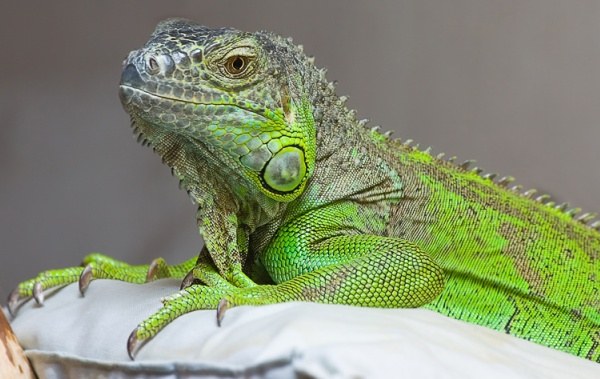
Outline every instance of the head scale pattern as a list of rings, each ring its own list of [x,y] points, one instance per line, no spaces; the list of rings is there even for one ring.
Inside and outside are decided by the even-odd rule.
[[[125,61],[120,90],[123,103],[132,117],[138,121],[180,135],[207,147],[218,160],[233,161],[245,175],[240,175],[267,196],[280,201],[291,201],[300,194],[312,172],[316,153],[315,122],[310,100],[297,66],[307,60],[299,50],[284,39],[264,32],[247,33],[228,28],[211,29],[183,19],[171,19],[160,23],[144,47],[130,53]]]

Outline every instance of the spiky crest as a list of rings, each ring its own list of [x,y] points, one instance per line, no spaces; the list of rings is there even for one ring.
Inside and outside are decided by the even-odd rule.
[[[593,229],[600,231],[600,220],[593,221],[598,217],[598,213],[588,212],[580,214],[581,208],[574,208],[567,210],[569,204],[563,203],[558,205],[554,202],[549,194],[540,194],[534,197],[539,192],[534,188],[523,191],[523,186],[519,185],[515,185],[509,188],[507,187],[516,179],[511,176],[504,176],[496,181],[493,180],[498,177],[498,173],[486,173],[479,167],[470,167],[476,161],[472,160],[467,160],[460,164],[456,164],[456,156],[452,156],[444,162],[452,164],[458,169],[467,172],[471,172],[478,175],[482,178],[490,181],[500,187],[515,193],[525,198],[530,199],[538,203],[572,218],[577,221]],[[419,145],[414,143],[413,139],[407,139],[403,141],[398,137],[394,141],[414,151],[418,149]],[[440,161],[445,157],[445,153],[441,153],[433,155],[431,146],[419,151],[427,154]],[[371,132],[378,133],[387,139],[391,136],[392,131],[381,132],[380,125],[369,128]],[[360,127],[367,127],[369,119],[363,119],[357,122]]]

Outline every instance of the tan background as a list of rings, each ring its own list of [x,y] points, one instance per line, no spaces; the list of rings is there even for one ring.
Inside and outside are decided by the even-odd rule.
[[[174,262],[198,252],[202,243],[195,230],[194,208],[158,157],[135,143],[116,94],[121,62],[127,52],[143,44],[158,20],[172,16],[185,16],[212,26],[232,26],[245,30],[267,29],[291,36],[317,57],[318,64],[329,68],[329,79],[339,80],[339,93],[349,95],[351,105],[385,129],[464,159],[476,158],[483,168],[518,177],[520,184],[542,188],[589,210],[600,210],[600,148],[600,1],[509,0],[320,1],[135,1],[72,1],[2,2],[0,29],[0,294],[3,298],[14,285],[44,269],[77,264],[88,251],[101,251],[137,264],[161,255]]]

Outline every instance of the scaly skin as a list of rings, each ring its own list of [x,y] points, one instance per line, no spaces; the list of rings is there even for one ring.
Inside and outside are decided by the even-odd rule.
[[[112,278],[140,283],[157,277],[184,277],[181,291],[165,300],[162,309],[138,325],[127,346],[132,357],[137,347],[178,316],[197,309],[217,309],[219,323],[228,308],[238,305],[257,305],[296,300],[378,307],[426,307],[455,318],[478,324],[600,362],[600,285],[598,281],[600,244],[599,223],[587,224],[595,215],[566,211],[543,196],[508,188],[510,177],[494,181],[494,177],[433,156],[364,126],[335,93],[334,88],[297,45],[267,32],[246,33],[231,29],[209,29],[185,20],[168,20],[159,24],[148,43],[125,59],[119,94],[140,140],[154,148],[198,205],[198,228],[207,244],[198,258],[170,268],[161,259],[148,266],[130,267],[102,256],[87,260],[88,267],[49,271],[20,285],[9,301],[13,310],[20,299],[32,296],[39,300],[44,289],[76,281],[79,274],[82,292],[93,277]]]

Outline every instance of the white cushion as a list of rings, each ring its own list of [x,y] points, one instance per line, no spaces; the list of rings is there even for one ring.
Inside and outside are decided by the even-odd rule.
[[[184,315],[170,324],[140,350],[135,361],[131,362],[125,349],[128,335],[139,322],[160,307],[160,298],[178,291],[179,280],[161,280],[143,286],[106,280],[98,280],[91,283],[85,297],[80,296],[76,285],[70,285],[47,297],[43,307],[37,307],[32,300],[24,305],[12,322],[12,326],[40,378],[79,377],[142,378],[233,377],[275,378],[305,375],[318,378],[383,377],[530,378],[600,377],[599,364],[481,327],[454,320],[424,309],[379,309],[305,303],[289,303],[257,307],[239,307],[228,310],[221,328],[216,326],[215,311],[197,311]]]

